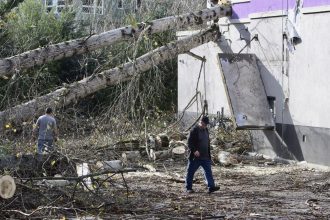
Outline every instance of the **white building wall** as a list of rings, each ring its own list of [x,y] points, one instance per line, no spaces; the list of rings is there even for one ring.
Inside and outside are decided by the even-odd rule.
[[[290,55],[289,75],[290,91],[290,97],[289,106],[292,118],[294,124],[299,125],[306,125],[316,127],[330,128],[330,117],[329,113],[330,105],[330,33],[329,29],[330,25],[330,12],[325,13],[309,14],[305,14],[302,16],[301,31],[302,42],[296,46],[296,50]]]
[[[222,106],[224,109],[224,113],[230,116],[230,112],[221,74],[217,54],[221,52],[221,50],[215,42],[211,42],[195,48],[190,51],[201,57],[206,57],[205,68],[205,82],[204,79],[204,66],[202,69],[198,85],[198,90],[201,94],[201,99],[199,98],[191,107],[186,110],[187,114],[192,113],[194,117],[198,117],[202,111],[201,100],[207,99],[208,105],[208,114],[217,114],[218,110],[220,113]],[[183,112],[192,98],[196,93],[196,88],[201,67],[202,61],[194,57],[187,54],[181,54],[178,58],[178,93],[180,94],[178,97],[178,112]]]
[[[238,53],[243,47],[248,45],[241,53],[254,53],[259,60],[258,64],[266,91],[268,96],[276,97],[275,107],[276,111],[276,131],[252,131],[257,151],[272,156],[276,155],[330,166],[330,131],[330,117],[329,113],[330,101],[330,6],[322,6],[315,9],[304,9],[301,18],[299,31],[302,41],[295,46],[295,50],[290,52],[287,42],[283,37],[287,17],[285,11],[280,11],[251,14],[249,18],[238,20],[231,20],[224,18],[219,21],[222,35],[220,43],[209,43],[191,50],[199,56],[206,56],[207,62],[206,68],[207,76],[207,98],[209,105],[209,112],[214,114],[225,106],[225,113],[230,114],[227,98],[222,80],[220,76],[220,70],[217,58],[217,53]],[[179,112],[182,110],[195,92],[195,85],[201,62],[188,55],[179,55],[178,84],[178,100]],[[256,34],[259,41],[252,41],[250,45],[248,43]],[[187,110],[194,115],[196,105]]]
[[[245,49],[242,53],[255,53],[260,61],[259,65],[267,95],[276,97],[276,123],[291,124],[316,127],[330,128],[330,116],[326,113],[330,107],[330,79],[329,75],[330,35],[330,30],[326,27],[330,27],[330,12],[303,14],[300,26],[300,34],[303,41],[296,46],[294,51],[289,53],[286,40],[284,43],[284,52],[282,47],[283,43],[282,34],[285,30],[286,16],[281,16],[282,12],[271,13],[272,17],[267,17],[267,14],[253,14],[248,21],[246,19],[244,23],[234,23],[226,18],[221,20],[221,30],[226,40],[219,45],[225,51],[231,53],[237,53],[247,42],[241,38],[250,34],[250,39],[257,34],[259,41],[252,41],[250,46]],[[246,33],[248,29],[249,34]]]

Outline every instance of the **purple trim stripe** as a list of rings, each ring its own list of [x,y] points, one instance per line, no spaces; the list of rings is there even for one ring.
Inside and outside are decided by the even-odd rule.
[[[232,19],[236,19],[247,18],[249,17],[249,14],[256,13],[267,12],[281,10],[285,10],[294,8],[296,1],[297,0],[252,0],[249,2],[240,3],[236,4],[233,4],[233,12]],[[304,0],[304,4],[303,7],[313,7],[317,6],[330,5],[330,0]]]
[[[312,7],[319,6],[330,5],[330,0],[304,0],[304,7]]]

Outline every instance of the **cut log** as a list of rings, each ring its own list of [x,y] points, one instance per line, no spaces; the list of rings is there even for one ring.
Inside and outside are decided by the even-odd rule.
[[[150,152],[150,155],[151,159],[155,161],[156,160],[162,159],[166,159],[171,158],[172,154],[172,149],[168,149],[170,150],[156,151],[151,150]]]
[[[42,48],[35,49],[21,54],[0,60],[0,77],[10,76],[17,71],[33,67],[47,63],[51,61],[62,59],[62,58],[84,53],[98,49],[113,44],[122,40],[136,38],[143,32],[149,34],[159,33],[171,29],[186,27],[190,27],[193,25],[199,25],[206,21],[215,20],[221,17],[229,16],[231,13],[231,6],[219,7],[218,5],[217,7],[205,9],[194,13],[189,13],[178,16],[172,16],[151,21],[152,22],[138,24],[137,28],[130,26],[112,30],[97,35],[93,35],[82,38],[64,42],[52,45],[48,45]]]
[[[218,158],[217,156],[218,161],[218,163],[219,161],[222,166],[230,166],[236,164],[238,164],[238,162],[237,158],[228,152],[224,151],[220,151],[218,154]]]
[[[167,135],[168,134],[158,134],[156,138],[156,144],[158,149],[162,149],[170,147],[169,146],[169,139]]]
[[[177,132],[172,132],[174,133],[170,134],[170,138],[171,140],[180,141],[187,139],[187,135],[183,133]]]
[[[120,160],[113,160],[111,161],[99,161],[96,163],[96,167],[99,169],[106,170],[110,170],[117,171],[122,169],[123,168],[122,163],[122,161]]]
[[[0,176],[0,197],[4,199],[7,199],[12,198],[16,190],[16,185],[14,180],[11,176],[7,175],[3,176]]]
[[[172,157],[174,160],[179,159],[184,159],[187,154],[187,147],[183,145],[179,146],[178,146],[172,149]]]
[[[141,155],[139,151],[127,151],[122,153],[122,159],[124,164],[139,163],[137,162],[141,160]]]
[[[141,150],[145,148],[145,146],[141,146],[140,147],[139,142],[140,141],[132,139],[134,140],[124,141],[119,141],[114,144],[101,146],[97,148],[98,153],[99,152],[110,151],[126,151],[137,150]]]
[[[171,158],[181,158],[185,155],[186,151],[186,150],[185,146],[176,146],[178,147],[167,149],[169,150],[155,151],[152,149],[151,148],[150,155],[152,160],[166,159]]]
[[[179,54],[184,53],[197,46],[218,39],[219,35],[219,31],[216,27],[215,29],[209,29],[198,34],[185,38],[179,40],[156,49],[136,59],[135,62],[130,62],[123,64],[123,66],[107,70],[95,76],[91,76],[50,93],[4,111],[0,112],[0,131],[3,131],[6,123],[12,123],[18,125],[18,126],[25,121],[30,120],[35,116],[42,114],[46,106],[56,108],[65,106],[74,102],[79,98],[83,98],[109,86],[117,84],[121,82],[126,81],[140,73],[144,72],[161,63],[174,58]]]
[[[150,171],[151,172],[156,172],[156,168],[150,164],[140,164],[138,165]]]
[[[182,155],[186,153],[186,147],[184,146],[179,146],[172,149],[172,154],[175,155]]]
[[[185,146],[187,149],[187,145],[186,142],[182,141],[178,141],[172,140],[170,142],[170,147],[173,148],[181,146]]]
[[[77,164],[76,167],[78,177],[83,176],[89,175],[90,173],[89,167],[87,163],[83,163],[81,164]],[[92,185],[92,181],[90,177],[88,177],[84,179],[83,182],[84,183],[83,186],[86,191],[88,190],[92,190],[93,189]]]

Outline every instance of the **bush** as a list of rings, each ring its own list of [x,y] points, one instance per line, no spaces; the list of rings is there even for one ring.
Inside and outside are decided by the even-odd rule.
[[[75,21],[75,12],[68,8],[64,9],[60,16],[55,14],[54,11],[47,12],[41,1],[30,0],[26,0],[10,11],[8,6],[4,4],[0,5],[3,13],[3,20],[0,20],[0,57],[7,57],[50,44],[61,42],[81,35],[81,29],[78,28],[79,23]],[[30,100],[38,96],[51,91],[55,88],[62,84],[61,75],[66,72],[61,68],[77,58],[69,58],[47,64],[41,67],[37,67],[24,71],[19,74],[15,74],[11,79],[4,79],[0,78],[0,110],[5,109],[13,105],[19,104],[24,101]],[[72,71],[69,67],[67,71]]]
[[[27,0],[22,3],[16,8],[6,15],[6,28],[8,33],[8,37],[13,47],[13,54],[20,53],[32,49],[44,46],[50,43],[56,43],[64,40],[68,38],[66,35],[69,35],[68,29],[73,23],[74,18],[74,14],[68,10],[64,11],[61,16],[57,16],[53,11],[47,12],[41,2],[42,1]]]

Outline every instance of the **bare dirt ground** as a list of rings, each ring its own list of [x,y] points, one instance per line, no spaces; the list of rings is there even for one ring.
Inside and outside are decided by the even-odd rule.
[[[207,194],[207,190],[201,170],[196,173],[194,187],[196,193],[190,195],[185,192],[183,180],[185,173],[185,162],[171,162],[157,163],[157,172],[138,172],[125,174],[126,180],[130,188],[128,202],[116,203],[108,211],[108,215],[102,218],[121,219],[330,219],[330,173],[296,165],[273,165],[267,166],[262,163],[241,164],[226,168],[215,165],[213,169],[215,180],[221,188],[218,192]]]
[[[186,165],[185,159],[175,159],[170,159],[152,164],[155,170],[151,171],[139,166],[135,172],[131,172],[120,174],[103,175],[102,179],[93,179],[94,190],[85,190],[81,184],[73,184],[65,186],[51,186],[42,181],[29,179],[24,182],[18,182],[16,192],[13,198],[5,200],[0,198],[0,219],[135,219],[330,219],[330,172],[318,170],[295,164],[288,165],[259,161],[244,162],[230,167],[222,167],[217,164],[213,165],[213,170],[215,181],[221,187],[220,191],[208,195],[202,171],[198,170],[195,176],[194,187],[196,194],[186,194],[184,186],[184,181]],[[125,180],[128,187],[128,192],[125,186]]]
[[[214,193],[208,194],[202,171],[197,171],[193,187],[196,192],[192,194],[186,194],[184,183],[187,162],[184,155],[164,158],[153,163],[144,155],[137,161],[131,163],[134,172],[114,173],[104,174],[94,167],[99,160],[106,161],[121,159],[121,152],[117,145],[106,145],[100,148],[98,143],[93,143],[83,140],[72,145],[65,143],[66,148],[60,148],[55,157],[49,156],[40,170],[29,160],[23,156],[15,156],[15,161],[21,161],[17,166],[6,167],[0,175],[12,175],[15,179],[17,188],[14,196],[9,199],[0,199],[0,219],[145,219],[275,219],[330,219],[330,167],[326,171],[295,163],[291,164],[274,163],[271,159],[253,159],[245,160],[240,156],[251,149],[246,133],[221,133],[213,136],[219,138],[213,150],[213,159],[217,159],[219,150],[239,150],[230,155],[235,156],[232,165],[228,167],[221,166],[217,163],[212,167],[215,181],[222,189]],[[91,178],[92,187],[88,190],[81,184],[88,179],[77,179],[75,164],[84,162],[89,163],[92,174],[97,174]],[[57,185],[47,184],[47,180],[52,181],[56,173],[68,178],[62,182],[69,180],[69,184]],[[125,146],[124,151],[130,150]],[[129,144],[129,148],[134,147]]]

